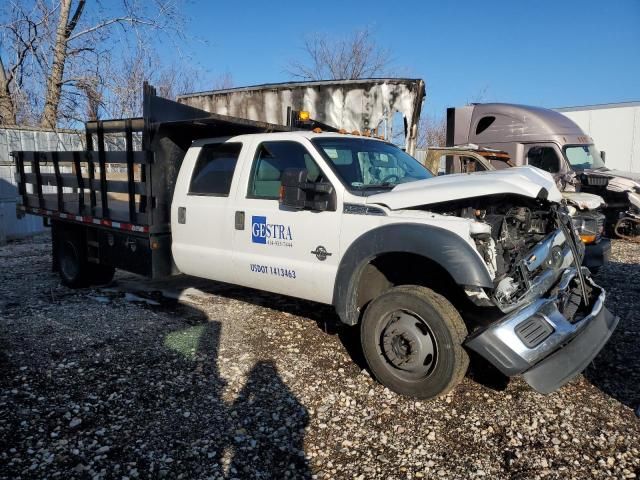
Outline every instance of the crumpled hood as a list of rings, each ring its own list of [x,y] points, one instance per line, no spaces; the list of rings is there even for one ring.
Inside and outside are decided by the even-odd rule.
[[[572,204],[582,210],[596,210],[601,207],[605,205],[604,199],[600,196],[593,194],[581,192],[563,192],[562,195],[567,200],[569,204]]]
[[[548,200],[560,203],[562,196],[551,174],[534,167],[524,166],[492,171],[479,172],[468,174],[460,174],[446,175],[397,185],[390,191],[369,196],[366,203],[384,205],[393,210],[481,196],[504,194],[513,194],[536,198],[544,187],[548,192]]]

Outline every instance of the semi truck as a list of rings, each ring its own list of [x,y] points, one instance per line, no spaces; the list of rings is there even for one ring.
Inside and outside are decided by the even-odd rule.
[[[483,147],[506,151],[515,165],[532,165],[545,170],[553,174],[562,190],[591,193],[601,196],[606,202],[605,211],[608,234],[638,240],[640,233],[640,174],[608,169],[605,164],[605,155],[598,150],[592,138],[570,119],[557,111],[531,106],[501,103],[480,103],[447,109],[447,146],[474,144]]]
[[[542,170],[526,167],[468,175],[435,177],[412,157],[393,144],[372,137],[324,131],[302,114],[287,126],[211,113],[158,97],[152,87],[144,85],[143,118],[86,122],[87,150],[69,152],[14,151],[21,202],[19,212],[44,216],[52,226],[53,263],[64,284],[74,288],[108,282],[118,268],[154,278],[180,273],[332,305],[342,323],[359,328],[362,350],[376,380],[399,394],[428,399],[446,393],[463,379],[469,363],[469,352],[476,352],[509,376],[521,375],[534,389],[549,394],[579,374],[604,346],[619,321],[605,306],[606,293],[580,264],[584,251],[553,178]],[[105,151],[107,136],[125,139],[123,151]],[[110,177],[109,165],[116,165],[122,178]],[[42,173],[42,164],[52,165],[54,173]],[[72,173],[62,173],[62,165],[70,166]],[[42,192],[46,184],[56,193]]]

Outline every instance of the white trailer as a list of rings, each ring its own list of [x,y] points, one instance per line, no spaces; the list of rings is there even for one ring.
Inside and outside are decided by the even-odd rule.
[[[592,138],[601,151],[606,152],[606,159],[607,167],[617,170],[640,173],[640,101],[558,108],[554,109],[572,120],[585,132]]]
[[[415,153],[418,125],[422,103],[425,97],[425,85],[422,79],[377,78],[371,79],[318,81],[270,84],[185,94],[178,97],[178,102],[212,113],[277,124],[289,124],[292,111],[308,111],[311,118],[326,125],[349,132],[357,131],[362,132],[369,131],[374,135],[380,135],[401,145],[410,154]]]

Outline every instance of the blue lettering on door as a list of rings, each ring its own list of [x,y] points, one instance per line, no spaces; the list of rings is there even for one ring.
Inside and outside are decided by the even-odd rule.
[[[253,243],[264,244],[275,246],[293,247],[293,239],[291,227],[287,225],[268,223],[266,216],[252,216],[251,234]]]

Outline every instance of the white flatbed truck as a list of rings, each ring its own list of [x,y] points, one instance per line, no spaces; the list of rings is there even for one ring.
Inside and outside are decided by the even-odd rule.
[[[368,137],[264,123],[212,114],[157,97],[151,86],[144,87],[144,118],[87,122],[87,151],[73,152],[14,152],[21,199],[20,212],[42,215],[52,224],[54,266],[65,284],[74,287],[109,282],[116,267],[156,278],[177,272],[333,305],[342,323],[360,328],[363,352],[375,378],[398,393],[428,399],[449,391],[464,377],[469,361],[468,350],[477,352],[509,377],[522,374],[531,387],[548,394],[581,372],[606,343],[618,320],[604,307],[605,293],[580,265],[584,249],[573,227],[552,176],[530,166],[476,174],[435,177],[412,157],[388,142]],[[122,151],[105,151],[105,134],[121,133],[127,147]],[[126,180],[109,178],[109,163],[126,169]],[[142,132],[142,150],[133,150],[135,130]],[[39,172],[42,162],[55,166],[53,175]],[[73,173],[62,173],[61,165],[72,167]]]

